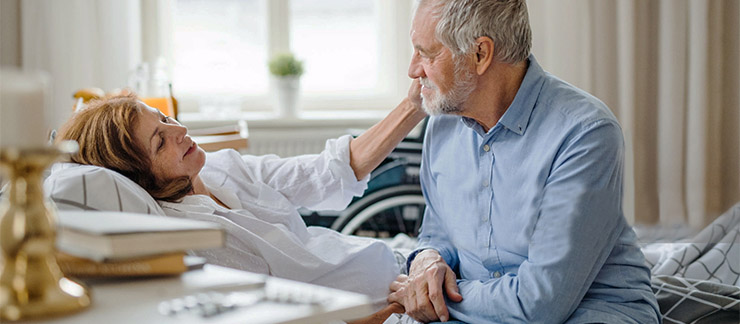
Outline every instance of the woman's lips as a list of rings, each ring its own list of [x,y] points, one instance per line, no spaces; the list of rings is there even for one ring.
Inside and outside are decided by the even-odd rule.
[[[195,142],[192,142],[192,143],[190,147],[186,152],[184,156],[186,156],[190,154],[195,151],[196,147],[197,146]]]

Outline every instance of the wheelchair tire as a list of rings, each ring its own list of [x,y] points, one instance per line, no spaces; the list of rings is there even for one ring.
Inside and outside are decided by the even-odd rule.
[[[358,200],[342,213],[332,225],[332,229],[339,231],[344,234],[378,237],[390,237],[401,232],[413,237],[417,236],[422,221],[425,204],[420,185],[416,184],[409,184],[385,188],[372,193]]]

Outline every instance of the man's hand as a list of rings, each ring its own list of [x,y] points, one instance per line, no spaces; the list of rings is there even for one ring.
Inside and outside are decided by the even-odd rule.
[[[390,285],[391,293],[388,298],[388,302],[397,302],[404,306],[407,314],[418,321],[425,322],[438,321],[448,321],[449,313],[444,298],[445,291],[449,299],[455,302],[461,302],[462,298],[457,287],[455,274],[442,258],[437,251],[429,249],[419,253],[411,264],[409,276],[401,275]]]

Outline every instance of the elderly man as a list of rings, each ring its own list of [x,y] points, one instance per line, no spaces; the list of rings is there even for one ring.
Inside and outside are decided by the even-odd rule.
[[[594,323],[659,323],[660,313],[649,282],[650,274],[633,232],[622,213],[623,141],[620,126],[608,108],[598,99],[545,72],[530,53],[531,34],[525,0],[421,0],[413,21],[411,37],[415,49],[408,75],[420,81],[423,107],[431,116],[425,138],[421,176],[423,190],[427,204],[418,248],[408,258],[409,276],[400,276],[392,285],[388,301],[401,303],[412,318],[424,322],[453,319],[473,323]]]

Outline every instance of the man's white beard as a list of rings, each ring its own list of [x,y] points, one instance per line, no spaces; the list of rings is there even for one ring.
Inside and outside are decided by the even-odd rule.
[[[422,107],[426,113],[430,115],[453,114],[459,114],[463,112],[462,104],[465,102],[474,89],[474,76],[472,72],[463,68],[456,64],[455,71],[455,79],[451,90],[446,94],[440,93],[439,88],[426,78],[420,78],[420,81],[423,86],[432,90],[434,94],[428,99],[422,92]]]

